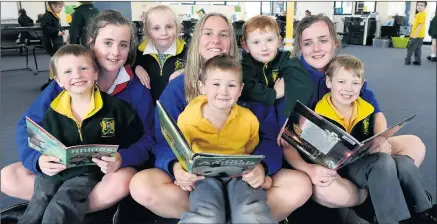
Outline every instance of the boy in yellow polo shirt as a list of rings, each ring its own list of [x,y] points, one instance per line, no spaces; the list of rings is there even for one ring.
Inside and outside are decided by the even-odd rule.
[[[193,152],[202,152],[239,155],[252,153],[259,142],[259,123],[256,116],[249,110],[236,104],[241,94],[243,87],[242,68],[237,60],[227,55],[219,55],[210,59],[204,64],[198,85],[202,94],[191,101],[178,118],[178,125],[185,137]],[[191,191],[189,198],[190,209],[184,215],[180,223],[226,223],[226,207],[225,202],[229,201],[231,223],[276,223],[266,202],[266,192],[260,187],[268,178],[271,186],[271,179],[266,177],[262,165],[258,165],[254,170],[240,177],[212,177],[200,178],[195,183],[195,187],[186,186],[175,172],[176,182],[183,190]]]
[[[426,28],[425,29],[426,19],[426,14],[425,9],[427,5],[427,1],[418,1],[416,7],[418,8],[416,8],[418,12],[415,16],[415,17],[412,29],[410,36],[410,39],[407,48],[407,55],[405,59],[405,65],[410,65],[411,63],[411,57],[414,52],[414,59],[413,64],[416,65],[421,65],[421,48],[423,44],[423,40],[425,36]]]
[[[409,207],[414,212],[415,223],[419,223],[419,219],[429,221],[435,219],[435,215],[431,209],[432,205],[421,183],[419,171],[410,157],[403,155],[393,155],[383,152],[371,153],[337,171],[344,178],[348,179],[362,189],[368,189],[375,212],[377,223],[393,224],[411,217]],[[364,82],[364,65],[358,58],[347,55],[340,55],[333,59],[328,68],[326,83],[331,92],[326,94],[316,105],[315,112],[319,114],[347,132],[360,141],[364,140],[374,135],[374,129],[373,106],[359,97],[361,88]]]

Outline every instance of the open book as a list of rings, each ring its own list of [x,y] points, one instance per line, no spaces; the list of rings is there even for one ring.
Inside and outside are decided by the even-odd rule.
[[[159,101],[157,101],[157,109],[162,133],[181,165],[187,172],[203,176],[218,176],[223,177],[234,176],[238,176],[251,170],[265,158],[261,155],[228,155],[204,153],[193,153],[182,133],[173,119],[169,115],[165,109]]]
[[[297,101],[296,105],[291,116],[286,122],[282,138],[301,152],[309,159],[313,162],[333,170],[337,170],[344,166],[353,162],[372,151],[383,141],[392,136],[398,131],[407,123],[413,119],[417,114],[413,115],[377,134],[361,142],[356,139],[342,129],[338,127],[314,112],[314,111]]]
[[[64,164],[67,168],[80,166],[91,165],[96,165],[92,160],[92,158],[99,158],[103,156],[113,156],[118,149],[118,145],[101,145],[97,144],[83,145],[79,145],[67,147],[63,144],[57,139],[32,120],[26,116],[26,120],[28,135],[28,146],[46,155],[50,156],[54,156],[60,159],[59,163]]]

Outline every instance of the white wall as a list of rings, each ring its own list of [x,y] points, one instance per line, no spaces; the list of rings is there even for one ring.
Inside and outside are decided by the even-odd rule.
[[[196,11],[203,8],[206,13],[213,12],[217,12],[222,13],[229,18],[234,14],[240,19],[244,19],[245,15],[244,9],[245,7],[241,5],[241,12],[235,12],[235,6],[223,5],[169,5],[177,16],[181,17],[185,14],[195,14]],[[159,3],[152,2],[131,2],[132,18],[133,22],[139,20],[140,16],[150,8]]]
[[[303,2],[299,1],[296,5],[295,12],[295,19],[297,20],[301,20],[305,15],[305,11],[307,10],[311,11],[312,15],[320,14],[320,13],[324,14],[328,16],[332,19],[333,18],[334,8],[334,3],[332,2]]]
[[[18,19],[18,8],[19,10],[18,2],[1,2],[1,20],[14,20]]]
[[[25,9],[28,16],[35,22],[36,22],[39,13],[40,14],[44,14],[45,12],[45,4],[43,1],[39,2],[37,1],[33,2],[29,2],[28,1],[24,2],[20,2],[21,4],[21,8]]]

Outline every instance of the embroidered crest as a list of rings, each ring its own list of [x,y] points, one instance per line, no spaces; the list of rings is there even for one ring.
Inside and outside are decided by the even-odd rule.
[[[279,74],[279,70],[272,70],[272,76],[274,83],[278,78]]]
[[[102,129],[101,132],[101,137],[111,137],[115,136],[115,123],[114,118],[103,118],[100,124]]]
[[[183,69],[185,66],[185,60],[181,59],[178,58],[175,62],[175,71],[181,69]]]
[[[367,116],[367,118],[363,120],[363,131],[364,135],[368,135],[369,133],[369,119]]]

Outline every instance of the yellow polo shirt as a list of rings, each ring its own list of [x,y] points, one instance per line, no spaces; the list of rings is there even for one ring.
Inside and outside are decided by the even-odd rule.
[[[348,120],[336,109],[331,100],[331,93],[326,93],[322,99],[318,102],[314,111],[318,114],[328,118],[335,121],[341,125],[346,131],[346,132],[350,133],[355,125],[368,116],[373,113],[374,109],[372,105],[367,102],[360,97],[355,101],[353,103],[353,112],[351,118]]]
[[[206,96],[202,95],[192,100],[185,109],[179,116],[177,121],[178,125],[185,137],[193,152],[198,153],[198,152],[222,154],[234,155],[251,154],[259,142],[259,123],[256,116],[248,109],[242,107],[235,104],[232,108],[224,127],[220,130],[213,126],[210,121],[203,117],[202,112],[202,106],[208,102]]]
[[[419,35],[415,37],[418,38],[424,38],[425,36],[426,30],[425,25],[426,27],[426,13],[427,12],[423,11],[416,14],[415,17],[412,29],[410,36],[414,35],[415,34],[417,29],[420,23],[422,26],[418,34]]]

